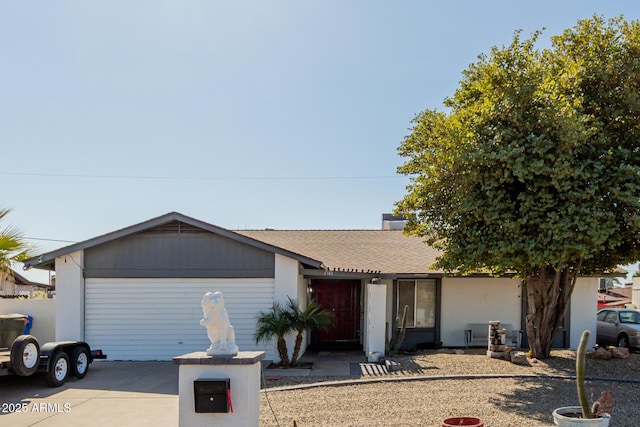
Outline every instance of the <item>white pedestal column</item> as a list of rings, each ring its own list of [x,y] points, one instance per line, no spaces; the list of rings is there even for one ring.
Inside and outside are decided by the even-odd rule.
[[[366,314],[366,318],[367,332],[365,340],[365,352],[370,362],[377,362],[377,358],[385,355],[385,339],[386,317],[385,313],[386,309],[386,285],[382,284],[367,284],[367,300],[368,306]]]
[[[220,426],[259,426],[260,388],[260,362],[265,356],[265,352],[255,352],[239,352],[237,356],[226,358],[211,356],[207,356],[205,352],[197,352],[176,357],[172,360],[179,365],[179,427]],[[195,408],[194,381],[210,379],[226,379],[230,379],[230,393],[233,412],[225,413],[196,413]]]

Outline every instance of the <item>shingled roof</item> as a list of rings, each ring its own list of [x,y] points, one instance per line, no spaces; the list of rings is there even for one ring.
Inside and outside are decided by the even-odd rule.
[[[394,275],[441,274],[441,270],[432,269],[432,265],[440,253],[426,244],[422,239],[404,235],[401,231],[389,230],[269,230],[235,230],[236,233],[321,261],[329,270],[344,271],[371,271]]]

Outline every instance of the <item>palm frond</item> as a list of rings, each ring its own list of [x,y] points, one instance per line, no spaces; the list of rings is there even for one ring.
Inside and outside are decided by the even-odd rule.
[[[35,255],[35,247],[29,244],[25,241],[24,234],[17,228],[10,225],[5,227],[0,227],[0,272],[5,273],[10,272],[13,263],[17,262],[21,262],[30,257]],[[6,208],[0,208],[0,220],[4,219],[11,210]]]
[[[280,338],[292,332],[293,328],[286,314],[286,310],[282,306],[282,305],[276,302],[268,312],[260,312],[257,320],[256,329],[254,336],[256,343],[268,341],[274,337]]]

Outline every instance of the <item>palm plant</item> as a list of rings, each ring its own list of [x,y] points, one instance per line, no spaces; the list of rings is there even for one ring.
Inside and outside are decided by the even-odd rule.
[[[20,262],[32,256],[31,252],[32,248],[24,239],[22,232],[11,226],[0,227],[0,278],[11,275],[11,267],[14,262]],[[11,210],[7,208],[0,208],[0,221],[6,217]]]
[[[294,330],[294,326],[291,321],[291,317],[287,313],[280,303],[276,302],[268,312],[260,312],[257,322],[257,328],[254,336],[256,343],[269,341],[275,336],[277,339],[277,348],[281,361],[283,367],[289,367],[290,364],[285,336]]]
[[[326,330],[332,326],[333,322],[333,313],[322,309],[314,300],[310,300],[304,309],[300,309],[296,300],[289,297],[287,314],[290,316],[290,321],[297,333],[294,350],[290,363],[294,366],[300,353],[303,337],[303,333],[307,330],[311,330],[315,329]]]

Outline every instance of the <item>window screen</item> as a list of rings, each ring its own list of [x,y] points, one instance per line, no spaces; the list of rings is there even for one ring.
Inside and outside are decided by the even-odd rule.
[[[398,316],[401,317],[406,304],[408,306],[407,319],[407,327],[415,327],[430,328],[435,326],[436,292],[436,284],[435,280],[398,280],[398,304],[397,308]]]

